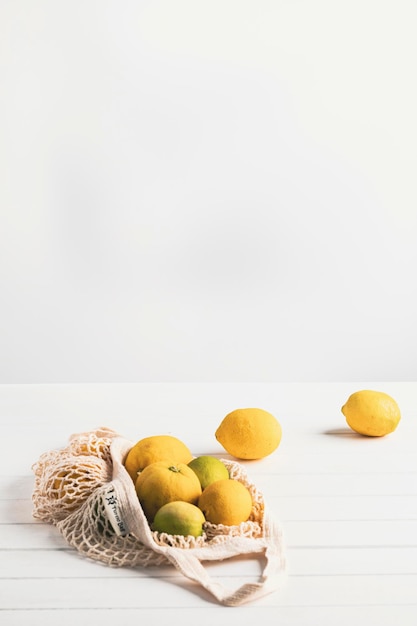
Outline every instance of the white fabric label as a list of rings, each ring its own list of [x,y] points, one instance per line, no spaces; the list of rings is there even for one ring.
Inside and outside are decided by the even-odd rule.
[[[118,501],[117,495],[113,486],[109,486],[108,490],[103,494],[102,499],[105,508],[106,514],[114,530],[117,535],[124,536],[128,534],[127,528],[122,518]]]

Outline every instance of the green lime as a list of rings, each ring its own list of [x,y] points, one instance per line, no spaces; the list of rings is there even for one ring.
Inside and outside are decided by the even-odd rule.
[[[207,455],[203,455],[193,459],[188,465],[196,474],[200,481],[202,490],[212,483],[218,480],[229,479],[229,473],[224,463],[215,457]]]
[[[173,501],[162,506],[157,512],[154,518],[151,528],[155,531],[167,533],[171,535],[182,535],[187,536],[191,535],[197,537],[203,535],[203,525],[205,522],[205,518],[201,510],[196,506],[190,503],[182,501]]]

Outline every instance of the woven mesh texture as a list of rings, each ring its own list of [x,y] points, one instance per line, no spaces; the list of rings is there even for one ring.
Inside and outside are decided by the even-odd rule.
[[[95,489],[111,480],[112,472],[112,465],[110,451],[110,445],[116,433],[107,429],[100,429],[94,432],[71,436],[68,444],[65,448],[45,452],[32,467],[35,475],[35,482],[32,496],[33,506],[33,516],[46,522],[56,523],[67,516],[85,502]]]
[[[264,499],[262,495],[253,483],[249,480],[243,467],[237,463],[222,459],[229,471],[230,477],[243,483],[251,493],[253,505],[249,520],[237,526],[217,525],[205,522],[203,535],[199,537],[172,536],[166,533],[150,532],[135,492],[133,483],[123,466],[125,455],[112,449],[112,444],[119,436],[108,428],[91,432],[72,435],[67,446],[61,449],[45,452],[33,466],[35,482],[32,498],[34,516],[44,521],[54,523],[68,543],[86,556],[113,566],[158,565],[167,561],[166,557],[157,550],[157,546],[180,548],[186,550],[207,548],[224,545],[232,538],[258,539],[263,536]],[[120,515],[123,520],[128,520],[126,533],[118,534],[110,521],[105,505],[105,497],[110,487],[120,506]],[[135,526],[138,519],[143,526]]]
[[[75,512],[57,524],[59,530],[67,542],[85,556],[106,563],[107,565],[120,567],[127,566],[141,566],[158,565],[168,562],[165,556],[156,553],[151,549],[147,547],[136,537],[132,533],[125,536],[117,535],[108,518],[104,503],[104,499],[108,489],[108,484],[96,489],[86,502]],[[115,488],[117,493],[117,484]]]
[[[102,459],[108,463],[111,462],[110,446],[112,439],[118,436],[116,432],[110,429],[102,427],[101,429],[91,432],[75,434],[70,437],[68,448],[69,452],[74,455],[90,455],[98,457]]]

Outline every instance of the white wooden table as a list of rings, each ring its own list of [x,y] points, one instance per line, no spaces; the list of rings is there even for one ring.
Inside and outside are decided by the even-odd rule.
[[[332,384],[160,384],[96,385],[0,385],[0,416],[2,429],[0,467],[0,621],[3,626],[122,624],[175,624],[201,626],[224,623],[297,625],[416,626],[417,615],[417,383],[389,383],[363,382]],[[32,518],[33,464],[44,451],[66,446],[69,435],[107,425],[134,442],[147,435],[169,433],[185,441],[195,455],[206,453],[227,457],[213,433],[226,413],[242,406],[257,406],[272,412],[282,424],[283,438],[277,451],[261,461],[242,463],[263,494],[285,536],[288,573],[283,589],[241,607],[223,607],[185,581],[173,567],[116,569],[85,559],[65,544],[55,527]],[[399,403],[403,416],[397,431],[382,439],[359,437],[349,430],[339,409],[350,393],[362,388],[375,388],[391,394]],[[256,580],[260,571],[259,560],[252,558],[211,565],[212,574],[232,586],[243,580]]]

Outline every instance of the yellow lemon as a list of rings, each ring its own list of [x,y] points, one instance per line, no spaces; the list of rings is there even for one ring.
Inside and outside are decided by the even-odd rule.
[[[193,456],[188,447],[180,440],[175,437],[168,435],[156,435],[141,439],[131,448],[126,457],[124,464],[126,469],[135,483],[138,473],[141,471],[149,464],[160,461],[169,461],[174,464],[177,463],[182,463],[186,464],[192,460]]]
[[[248,460],[262,458],[272,453],[278,446],[281,440],[282,432],[281,426],[275,417],[270,413],[262,409],[256,408],[244,408],[235,410],[228,414],[222,421],[217,429],[215,434],[216,438],[226,451],[237,458]]]
[[[240,482],[231,478],[217,481],[209,485],[202,493],[198,501],[198,506],[202,511],[207,521],[214,524],[237,525],[248,520],[251,513],[253,504],[251,495],[248,489]]]
[[[223,462],[215,457],[208,455],[203,455],[193,459],[188,465],[196,474],[200,481],[201,486],[203,490],[211,483],[221,479],[225,479],[229,478],[229,472]]]
[[[164,505],[157,511],[152,524],[152,530],[169,534],[174,535],[192,536],[197,537],[203,535],[203,525],[206,521],[203,513],[197,506],[187,502],[181,501],[173,501]]]
[[[361,434],[369,436],[384,436],[394,431],[398,425],[401,418],[400,410],[395,400],[390,396],[384,392],[371,390],[360,390],[350,395],[341,410],[346,419],[347,424],[355,431]]]
[[[135,485],[137,494],[143,510],[149,522],[152,522],[156,513],[164,504],[174,501],[184,501],[197,505],[198,499],[202,492],[200,482],[194,471],[185,464],[181,463],[173,463],[165,461],[160,461],[148,465],[138,476]]]

